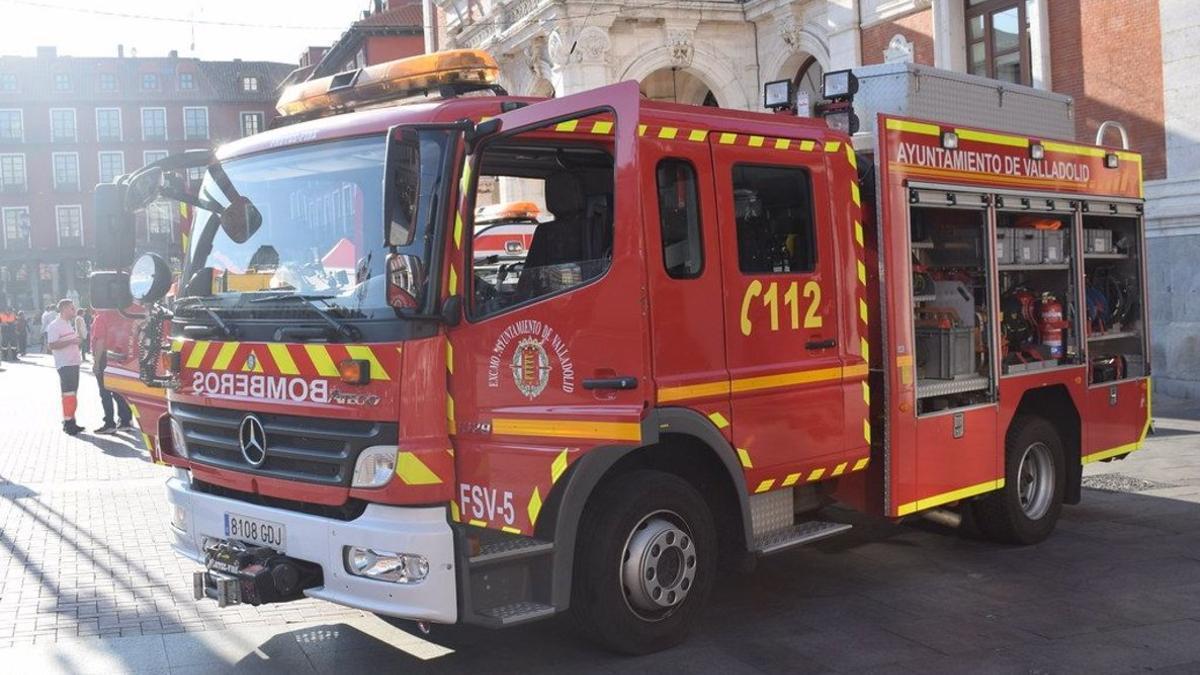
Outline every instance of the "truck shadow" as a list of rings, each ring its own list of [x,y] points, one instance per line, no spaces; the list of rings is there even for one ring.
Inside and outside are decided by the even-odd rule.
[[[1195,662],[1200,669],[1200,587],[1200,503],[1165,497],[1087,489],[1082,505],[1066,508],[1057,531],[1044,543],[1027,547],[1001,546],[931,525],[900,525],[836,509],[825,515],[856,525],[848,535],[761,560],[754,574],[727,573],[717,580],[708,610],[686,644],[663,653],[633,658],[611,655],[574,634],[566,617],[504,631],[436,626],[425,636],[408,623],[389,637],[372,636],[347,625],[321,627],[325,637],[314,642],[308,628],[279,637],[299,641],[317,672],[356,671],[387,663],[387,669],[427,672],[821,672],[893,669],[901,672],[956,671],[986,667],[1022,672],[1117,671]]]

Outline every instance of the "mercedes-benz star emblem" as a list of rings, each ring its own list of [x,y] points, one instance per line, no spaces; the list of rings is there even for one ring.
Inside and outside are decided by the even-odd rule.
[[[239,428],[239,439],[241,451],[244,457],[249,464],[255,467],[261,466],[265,460],[267,443],[264,427],[259,419],[253,415],[247,415],[242,421]]]

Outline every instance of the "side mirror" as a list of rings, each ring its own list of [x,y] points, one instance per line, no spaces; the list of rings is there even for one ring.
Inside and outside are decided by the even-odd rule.
[[[389,137],[385,160],[385,244],[391,247],[408,246],[413,240],[418,223],[421,171],[420,142],[419,135],[414,129],[402,127],[393,130]]]
[[[172,274],[168,263],[160,256],[154,253],[147,253],[140,257],[133,266],[128,276],[128,294],[141,305],[149,305],[163,298],[170,288]]]
[[[96,238],[96,268],[102,270],[115,270],[126,269],[133,263],[136,245],[133,213],[125,208],[126,185],[111,183],[97,184],[94,198]]]
[[[164,185],[165,178],[162,169],[157,166],[153,166],[136,172],[129,181],[125,197],[126,209],[131,212],[142,208],[154,201],[160,195],[160,190]]]
[[[92,273],[89,277],[90,295],[90,304],[95,309],[124,309],[133,304],[133,299],[130,293],[130,275],[123,271],[100,271]]]

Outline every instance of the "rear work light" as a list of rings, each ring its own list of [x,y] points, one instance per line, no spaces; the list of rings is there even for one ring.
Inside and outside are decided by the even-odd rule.
[[[440,91],[444,88],[481,89],[498,88],[499,66],[492,56],[480,50],[462,49],[422,55],[381,63],[361,69],[292,85],[285,89],[276,105],[280,115],[314,115]]]

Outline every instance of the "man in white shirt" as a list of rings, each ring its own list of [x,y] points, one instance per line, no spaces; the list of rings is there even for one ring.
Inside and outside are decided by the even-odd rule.
[[[80,348],[81,338],[75,330],[76,307],[70,299],[63,299],[58,302],[58,317],[47,325],[47,345],[53,355],[55,365],[59,375],[62,395],[63,427],[64,433],[74,436],[84,429],[75,422],[77,403],[76,395],[79,379],[79,372],[82,356]]]

